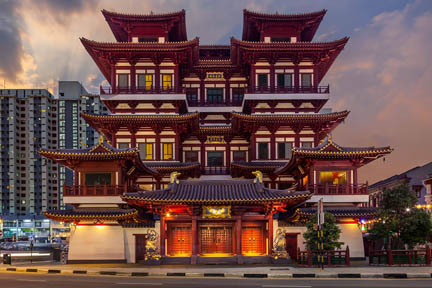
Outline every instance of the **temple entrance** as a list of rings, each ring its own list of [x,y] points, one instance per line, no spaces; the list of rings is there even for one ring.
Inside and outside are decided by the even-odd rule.
[[[265,254],[265,243],[264,239],[265,239],[262,225],[253,225],[246,227],[242,227],[242,254],[246,256],[257,256]]]
[[[233,243],[232,230],[233,230],[231,226],[200,226],[200,251],[203,256],[228,256],[233,254]]]
[[[174,224],[169,224],[168,239],[168,255],[171,256],[181,257],[190,256],[192,253],[192,233],[190,225],[182,224],[176,224],[172,223]]]
[[[135,238],[135,263],[139,263],[139,261],[141,261],[145,260],[145,256],[146,250],[145,245],[146,247],[146,235],[144,234],[134,234]]]

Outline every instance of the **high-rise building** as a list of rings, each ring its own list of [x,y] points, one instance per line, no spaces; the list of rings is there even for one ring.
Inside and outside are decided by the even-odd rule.
[[[88,113],[107,114],[107,109],[101,101],[99,95],[89,93],[78,81],[59,81],[58,92],[59,90],[58,103],[58,124],[59,128],[58,139],[59,149],[74,149],[91,147],[97,143],[99,134],[80,117],[80,114],[84,112]],[[73,185],[73,171],[65,167],[60,167],[60,191],[63,192],[62,184]]]
[[[1,147],[0,186],[1,190],[0,197],[0,215],[24,216],[29,215],[40,215],[47,209],[59,208],[60,198],[58,176],[58,165],[47,158],[39,156],[38,151],[41,147],[57,148],[57,101],[47,89],[1,89],[0,94],[1,112]]]

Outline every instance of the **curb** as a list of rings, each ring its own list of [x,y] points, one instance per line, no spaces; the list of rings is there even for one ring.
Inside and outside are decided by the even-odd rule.
[[[71,270],[49,269],[44,269],[21,267],[8,267],[4,268],[0,268],[0,272],[19,273],[30,273],[57,274],[80,275],[122,276],[137,277],[188,277],[192,278],[203,277],[243,278],[323,278],[332,279],[336,278],[349,279],[358,279],[362,278],[373,279],[397,279],[432,278],[432,273],[285,273],[234,273],[210,273],[188,272],[131,272],[109,271],[99,270],[101,271],[87,270]]]

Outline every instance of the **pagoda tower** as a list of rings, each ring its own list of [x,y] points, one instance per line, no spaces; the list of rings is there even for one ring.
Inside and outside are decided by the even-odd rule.
[[[69,262],[105,261],[186,264],[224,263],[267,263],[296,260],[297,248],[303,248],[304,219],[315,213],[317,200],[323,199],[327,212],[335,214],[342,231],[341,241],[350,246],[352,257],[364,257],[362,233],[357,225],[362,219],[373,218],[375,211],[368,207],[368,184],[358,183],[357,169],[391,152],[389,147],[344,147],[333,142],[330,133],[348,117],[349,111],[333,111],[323,107],[329,99],[331,86],[320,83],[348,41],[347,37],[329,42],[312,41],[326,10],[304,14],[265,14],[244,10],[242,39],[231,38],[229,45],[201,45],[198,38],[187,39],[184,10],[165,14],[125,14],[101,10],[117,42],[99,42],[81,38],[81,42],[111,86],[100,87],[101,98],[110,111],[110,115],[81,114],[82,118],[103,136],[95,147],[78,150],[42,149],[39,153],[74,170],[74,185],[64,187],[64,202],[73,206],[71,210],[46,211],[45,216],[74,224],[70,242]],[[283,248],[287,257],[272,257],[282,249],[274,238],[282,236],[287,244]]]

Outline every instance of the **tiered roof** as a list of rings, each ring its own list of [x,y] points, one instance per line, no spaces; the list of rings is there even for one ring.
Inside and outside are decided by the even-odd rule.
[[[324,211],[333,215],[338,218],[350,217],[357,218],[373,218],[376,214],[378,208],[370,207],[324,207]],[[299,208],[298,214],[302,217],[309,217],[317,213],[317,207],[309,207],[307,208]]]
[[[172,183],[167,189],[152,191],[143,191],[127,193],[121,198],[132,205],[163,204],[235,204],[272,203],[276,202],[281,203],[288,203],[291,205],[301,203],[310,198],[310,191],[298,191],[276,190],[266,188],[256,180],[216,180],[210,181],[188,180],[181,180],[177,183]]]
[[[102,209],[87,209],[65,210],[49,210],[44,213],[45,217],[58,221],[67,222],[93,221],[102,221],[106,220],[111,221],[122,221],[134,218],[138,216],[138,211],[134,209],[123,209],[106,208]]]
[[[122,42],[127,42],[130,31],[134,28],[143,28],[148,31],[155,27],[160,26],[159,28],[165,30],[169,29],[170,41],[187,41],[187,35],[185,19],[185,10],[169,13],[155,14],[152,12],[148,14],[131,14],[112,12],[104,9],[101,11],[109,25],[117,41]]]
[[[301,41],[311,41],[317,30],[327,10],[323,10],[311,13],[295,14],[282,14],[276,13],[272,14],[255,12],[244,9],[244,22],[242,38],[243,40],[254,41],[259,40],[259,33],[258,29],[263,29],[265,25],[269,26],[269,24],[275,23],[282,24],[285,28],[289,28],[296,30],[297,34],[301,35]]]

